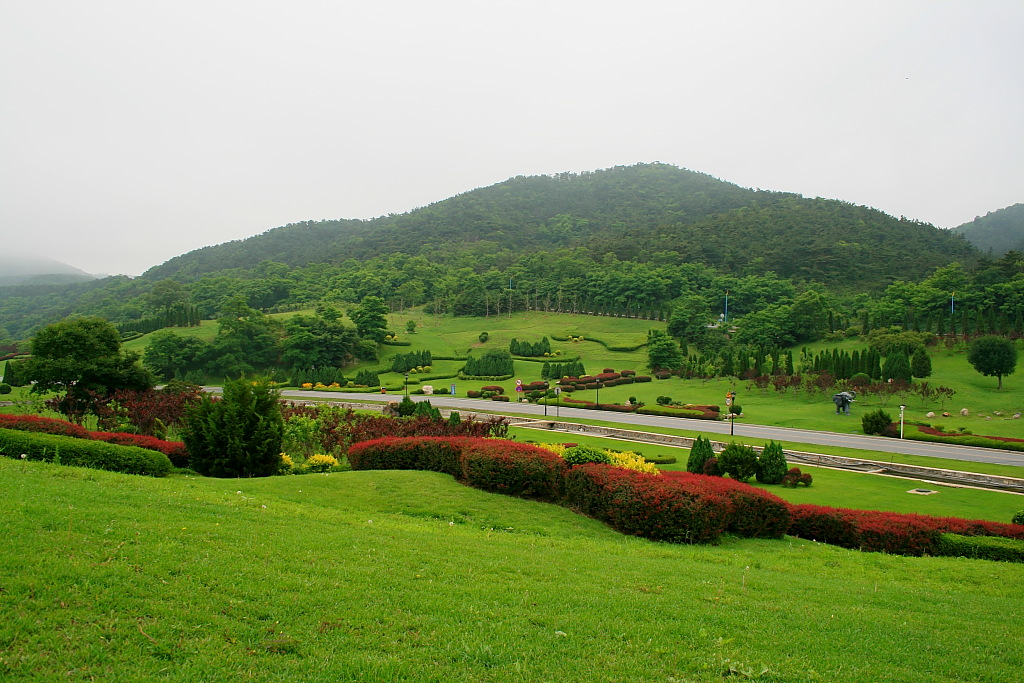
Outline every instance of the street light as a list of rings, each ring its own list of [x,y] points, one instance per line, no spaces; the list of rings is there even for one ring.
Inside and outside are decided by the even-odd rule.
[[[408,397],[408,381],[409,373],[405,371],[404,376],[404,380],[405,396]]]
[[[907,405],[900,405],[900,439],[904,439],[904,412]]]
[[[730,421],[730,435],[734,436],[735,413],[732,407],[733,406],[736,395],[735,391],[731,391],[726,393],[726,405],[729,409]]]
[[[596,401],[597,409],[600,409],[600,404],[599,393],[601,386],[601,382],[597,380],[596,395]]]

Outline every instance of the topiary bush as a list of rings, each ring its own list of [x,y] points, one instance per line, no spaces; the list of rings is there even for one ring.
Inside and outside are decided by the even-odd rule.
[[[1020,510],[1015,514],[1011,520],[1013,524],[1024,525],[1024,510]]]
[[[745,482],[755,475],[757,469],[758,457],[753,448],[735,443],[731,443],[718,455],[718,466],[722,473],[738,481]]]
[[[885,435],[892,423],[892,419],[890,415],[880,408],[862,416],[862,428],[865,434]]]
[[[6,383],[0,383],[0,395],[4,395],[12,393],[13,388],[10,384]]]
[[[722,472],[720,466],[719,466],[717,457],[711,457],[706,460],[703,466],[701,474],[718,477],[722,476]]]

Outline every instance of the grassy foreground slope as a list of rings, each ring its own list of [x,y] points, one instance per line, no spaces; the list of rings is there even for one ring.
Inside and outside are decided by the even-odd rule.
[[[975,561],[862,554],[804,541],[729,541],[717,547],[665,545],[624,537],[565,509],[471,490],[442,475],[417,472],[360,472],[253,480],[151,479],[0,458],[0,512],[7,525],[0,547],[0,678],[147,680],[523,681],[709,681],[732,675],[767,681],[1007,681],[1024,667],[1022,566]]]

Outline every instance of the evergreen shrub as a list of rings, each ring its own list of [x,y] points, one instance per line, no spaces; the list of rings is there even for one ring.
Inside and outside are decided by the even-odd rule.
[[[4,395],[12,393],[13,388],[9,383],[3,382],[5,383],[0,383],[0,395]]]
[[[604,450],[584,445],[579,445],[565,450],[563,457],[567,464],[572,465],[579,465],[587,463],[612,464],[608,455]]]
[[[865,434],[885,435],[889,429],[892,422],[891,415],[880,408],[862,416],[862,428]]]
[[[714,458],[714,453],[709,439],[703,436],[698,436],[691,447],[688,461],[687,462],[687,471],[696,474],[703,474],[705,462],[710,458]]]
[[[948,533],[939,535],[935,551],[937,555],[1022,563],[1024,559],[1024,541],[990,536],[965,536]]]
[[[718,465],[723,474],[727,475],[736,480],[742,482],[749,480],[757,472],[758,456],[752,447],[731,442],[718,456]]]
[[[780,484],[787,473],[787,464],[781,444],[771,441],[764,448],[757,462],[756,478],[758,482],[766,484]]]

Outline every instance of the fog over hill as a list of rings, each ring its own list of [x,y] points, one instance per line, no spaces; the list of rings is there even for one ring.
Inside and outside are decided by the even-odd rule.
[[[44,256],[15,252],[0,252],[0,286],[23,284],[56,284],[80,282],[91,280],[97,277],[66,263]]]

